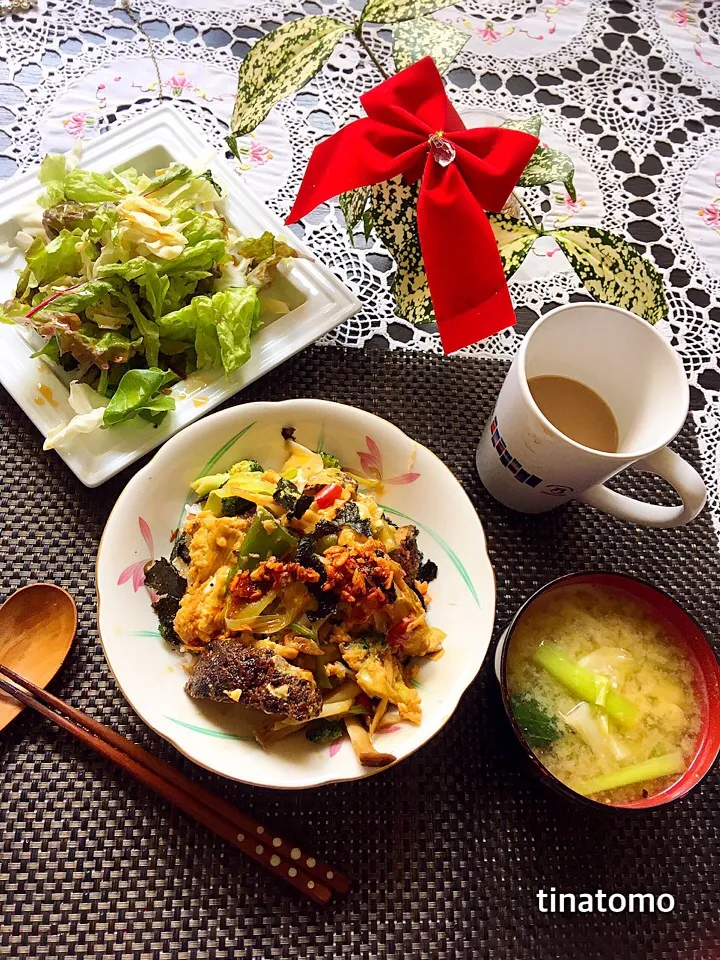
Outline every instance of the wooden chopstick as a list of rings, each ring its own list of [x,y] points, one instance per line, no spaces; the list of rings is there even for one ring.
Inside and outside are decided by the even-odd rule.
[[[166,762],[156,757],[126,738],[0,664],[0,674],[10,679],[12,684],[0,679],[0,688],[69,732],[215,832],[267,869],[318,903],[326,903],[334,892],[346,893],[351,883],[344,874],[305,853],[234,807]]]

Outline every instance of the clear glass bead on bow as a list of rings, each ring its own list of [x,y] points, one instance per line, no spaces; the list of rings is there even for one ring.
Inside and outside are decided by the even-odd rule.
[[[446,167],[455,160],[456,154],[456,150],[452,143],[445,139],[441,131],[434,134],[429,137],[429,142],[433,157],[438,164],[442,167]]]

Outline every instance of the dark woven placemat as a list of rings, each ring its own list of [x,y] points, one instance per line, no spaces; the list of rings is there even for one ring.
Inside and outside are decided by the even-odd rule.
[[[716,769],[692,796],[671,807],[634,816],[589,815],[557,799],[531,777],[505,720],[489,660],[447,727],[423,750],[385,774],[362,782],[291,795],[233,784],[200,771],[146,729],[127,707],[104,662],[96,633],[93,570],[96,548],[108,512],[132,470],[93,492],[81,486],[54,454],[42,454],[39,435],[4,393],[0,393],[3,461],[0,470],[3,597],[30,579],[51,579],[69,588],[79,602],[80,626],[74,649],[54,686],[59,695],[174,762],[338,865],[346,866],[356,881],[350,898],[323,911],[301,902],[212,836],[89,754],[28,711],[0,736],[2,793],[0,954],[13,957],[194,958],[428,958],[491,957],[495,960],[669,960],[720,957],[717,897],[720,784]],[[473,469],[475,445],[506,367],[490,362],[314,348],[245,391],[242,400],[316,396],[351,403],[386,417],[436,452],[455,471],[483,517],[498,584],[498,623],[502,624],[533,588],[562,573],[599,566],[640,575],[666,589],[693,613],[717,643],[718,550],[709,515],[676,532],[632,528],[578,505],[531,519],[500,508],[482,489]],[[541,914],[536,891],[552,887],[565,892],[669,892],[677,903],[670,914]],[[688,427],[675,444],[684,457],[697,462],[697,446]],[[658,494],[652,477],[628,478],[625,489]]]

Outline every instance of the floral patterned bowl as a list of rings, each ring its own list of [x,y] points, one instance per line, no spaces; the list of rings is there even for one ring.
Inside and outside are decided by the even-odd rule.
[[[266,466],[279,467],[285,458],[281,427],[294,425],[299,443],[334,453],[346,465],[384,479],[379,498],[389,516],[399,523],[413,522],[419,529],[420,549],[438,564],[439,576],[431,586],[430,621],[447,632],[444,657],[424,664],[416,681],[422,697],[423,718],[418,726],[403,722],[383,732],[381,748],[402,759],[423,745],[449,720],[463,693],[481,668],[489,643],[494,619],[495,587],[481,523],[465,492],[449,470],[433,453],[412,441],[395,426],[362,410],[317,399],[241,405],[208,417],[172,438],[126,487],[112,511],[100,545],[96,569],[100,634],[107,661],[127,700],[147,724],[198,764],[229,778],[267,787],[294,789],[365,777],[377,771],[360,766],[347,739],[329,748],[312,745],[299,733],[264,750],[253,738],[251,730],[259,716],[235,705],[193,700],[183,690],[187,675],[182,657],[160,638],[144,580],[144,566],[150,558],[168,554],[193,480],[206,473],[220,471],[242,458],[256,458]]]

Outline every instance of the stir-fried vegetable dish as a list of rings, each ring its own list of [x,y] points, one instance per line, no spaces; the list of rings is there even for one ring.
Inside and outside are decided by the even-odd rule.
[[[182,163],[173,163],[149,177],[130,167],[105,174],[72,166],[72,156],[48,155],[40,166],[39,179],[45,189],[36,206],[26,217],[15,243],[25,251],[25,263],[13,298],[0,307],[0,321],[26,325],[47,341],[36,354],[59,365],[71,379],[70,403],[77,416],[51,433],[45,446],[51,448],[77,434],[114,425],[137,416],[158,424],[176,405],[167,387],[198,369],[217,367],[229,374],[249,360],[251,335],[261,326],[261,291],[272,283],[282,260],[299,255],[291,246],[267,232],[258,238],[241,237],[217,208],[222,193],[209,172],[195,172]],[[287,305],[272,299],[271,313],[287,312]]]
[[[198,501],[186,508],[184,527],[178,534],[171,557],[154,561],[145,572],[163,638],[196,655],[192,677],[185,686],[189,696],[236,703],[268,713],[269,719],[254,731],[264,746],[301,730],[315,744],[328,744],[348,735],[362,765],[384,766],[396,758],[376,748],[376,735],[397,721],[421,722],[421,701],[414,681],[421,659],[440,657],[445,633],[427,623],[428,586],[438,569],[420,556],[415,526],[396,527],[369,492],[379,482],[343,469],[336,457],[301,446],[290,429],[284,430],[287,458],[279,473],[252,460],[241,460],[224,473],[201,477],[192,485]]]

